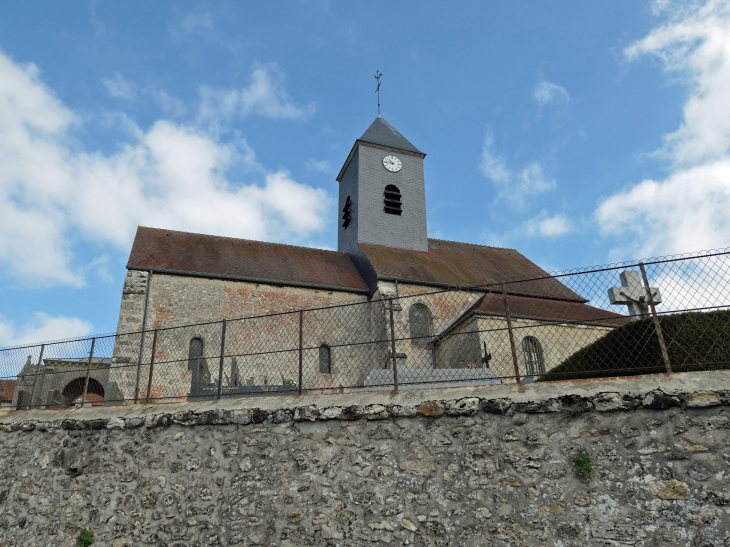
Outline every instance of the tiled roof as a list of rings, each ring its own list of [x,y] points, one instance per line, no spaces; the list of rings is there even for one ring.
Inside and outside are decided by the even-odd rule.
[[[584,322],[615,326],[619,326],[627,323],[629,318],[616,313],[580,303],[539,298],[508,295],[508,300],[511,317],[543,318],[557,321]],[[505,314],[503,295],[498,293],[486,293],[467,313]]]
[[[346,254],[339,252],[241,239],[205,235],[144,227],[139,227],[132,248],[127,269],[156,270],[205,276],[229,278],[294,285],[314,286],[367,293],[368,287]]]
[[[434,239],[428,239],[428,252],[413,251],[360,243],[360,247],[373,267],[378,277],[429,284],[455,286],[470,286],[499,283],[503,281],[530,279],[537,280],[507,284],[507,292],[536,295],[586,302],[585,299],[565,286],[542,269],[515,250]]]
[[[13,397],[16,386],[16,380],[0,380],[0,401],[12,401]]]
[[[412,144],[379,114],[375,120],[360,138],[360,141],[387,146],[389,147],[421,154],[424,154]]]
[[[580,302],[531,297],[515,295],[507,295],[510,311],[510,315],[513,319],[524,318],[562,322],[574,322],[593,325],[614,327],[623,325],[629,322],[630,318],[618,314],[614,312],[603,310]],[[484,294],[468,309],[442,332],[438,333],[433,342],[437,342],[443,338],[474,315],[490,315],[505,316],[504,297],[501,293],[490,293]]]

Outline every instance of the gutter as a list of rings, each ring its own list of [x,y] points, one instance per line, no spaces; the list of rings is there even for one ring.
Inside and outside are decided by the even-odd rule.
[[[292,286],[297,287],[328,290],[362,294],[366,295],[370,293],[370,289],[361,289],[341,287],[301,282],[284,282],[280,280],[276,280],[248,277],[185,271],[159,268],[147,268],[143,267],[127,266],[127,270],[131,270],[144,271],[174,275],[182,275],[194,277],[199,277],[215,279],[223,279],[281,286]]]

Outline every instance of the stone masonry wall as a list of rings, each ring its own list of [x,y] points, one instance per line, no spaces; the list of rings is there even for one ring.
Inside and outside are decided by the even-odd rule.
[[[220,353],[221,327],[220,320],[254,316],[251,320],[229,321],[226,339],[224,377],[231,379],[231,356],[236,356],[241,376],[260,384],[281,384],[281,378],[298,378],[298,340],[299,315],[295,313],[257,317],[300,309],[319,308],[354,302],[368,303],[365,295],[320,289],[276,286],[239,281],[153,273],[147,315],[147,329],[170,329],[160,331],[155,359],[160,365],[154,370],[151,397],[166,399],[185,398],[191,389],[191,373],[188,366],[189,343],[194,338],[201,338],[213,382],[217,381],[219,367],[217,357]],[[352,360],[351,349],[340,345],[369,339],[370,310],[366,305],[305,312],[304,323],[305,346],[315,348],[305,352],[305,378],[309,385],[327,388],[355,384],[361,370],[355,368],[355,378],[344,364]],[[122,397],[129,399],[134,397],[141,336],[135,333],[118,337],[114,350],[114,365],[131,365],[111,370],[110,380],[116,383]],[[129,271],[120,312],[118,333],[141,329],[147,276],[146,272]],[[321,343],[338,347],[332,352],[333,376],[318,375],[318,347]],[[147,334],[144,340],[143,363],[149,363],[154,336]],[[145,390],[150,368],[143,365],[139,374],[145,381],[141,391]],[[371,355],[361,350],[361,360],[372,361]],[[126,293],[128,286],[142,292]],[[273,355],[269,352],[290,350]]]
[[[93,530],[99,546],[359,545],[708,546],[730,545],[730,372],[705,372],[605,380],[323,396],[244,399],[213,402],[0,413],[0,507],[0,546],[73,546],[82,525]],[[594,468],[590,480],[578,480],[571,460],[580,449],[589,453]]]

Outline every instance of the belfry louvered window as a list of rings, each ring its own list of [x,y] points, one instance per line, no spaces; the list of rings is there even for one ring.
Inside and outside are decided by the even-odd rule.
[[[402,211],[401,206],[401,194],[397,186],[391,185],[386,185],[384,193],[384,211],[389,214],[400,215]]]
[[[350,222],[351,218],[351,201],[350,196],[348,196],[345,205],[343,209],[343,213],[342,220],[343,220],[342,227],[346,229]]]

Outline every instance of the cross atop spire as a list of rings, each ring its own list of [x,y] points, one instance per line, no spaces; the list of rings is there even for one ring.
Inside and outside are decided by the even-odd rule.
[[[379,92],[381,83],[380,80],[383,74],[378,71],[380,70],[376,70],[376,75],[374,76],[377,81],[377,85],[376,90],[378,101],[378,114],[380,117],[380,101]]]

